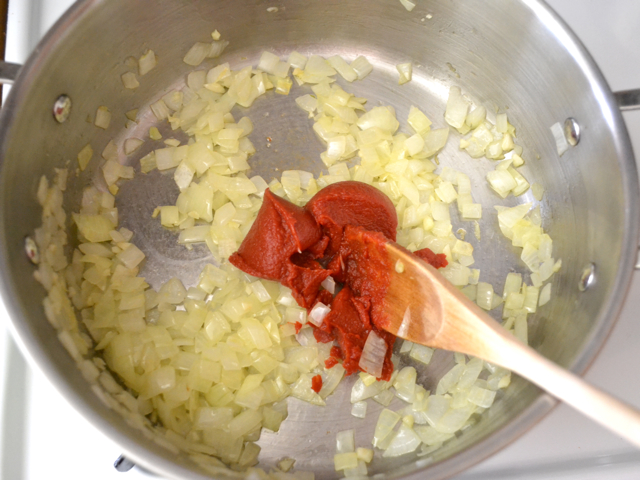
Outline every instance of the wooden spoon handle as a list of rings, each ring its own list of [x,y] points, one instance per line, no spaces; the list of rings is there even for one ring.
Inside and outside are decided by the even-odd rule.
[[[640,448],[640,412],[594,387],[572,373],[558,366],[521,342],[464,295],[433,268],[397,245],[389,243],[386,247],[391,260],[401,262],[404,268],[394,270],[385,305],[387,310],[394,313],[394,321],[384,328],[401,338],[433,347],[460,352],[477,357],[515,372],[581,412],[588,417],[622,436],[636,446]]]
[[[640,412],[619,400],[591,385],[576,375],[560,367],[523,343],[500,325],[490,316],[470,301],[454,287],[447,285],[441,285],[440,296],[444,320],[438,335],[440,344],[444,343],[444,338],[456,338],[455,345],[452,349],[473,355],[510,370],[518,374],[610,430],[617,433],[636,446],[640,448]],[[442,281],[439,277],[433,281]]]
[[[504,339],[502,357],[512,360],[501,362],[503,367],[509,369],[530,381],[598,423],[623,437],[636,446],[640,448],[640,412],[619,400],[591,385],[579,377],[550,361],[531,348],[521,343],[516,337]]]
[[[560,367],[523,343],[500,325],[490,316],[470,301],[454,287],[441,285],[441,296],[444,320],[439,336],[442,344],[445,337],[457,338],[456,343],[459,351],[473,355],[510,370],[518,374],[610,430],[617,433],[636,446],[640,448],[640,412],[619,400],[591,385],[576,375]]]

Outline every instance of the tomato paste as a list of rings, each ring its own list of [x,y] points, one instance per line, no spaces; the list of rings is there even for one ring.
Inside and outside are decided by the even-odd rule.
[[[312,378],[312,385],[311,387],[314,392],[319,393],[322,388],[323,383],[322,376],[318,374],[313,377]]]
[[[292,294],[299,304],[310,311],[317,301],[321,301],[332,308],[319,327],[313,326],[315,339],[320,342],[335,342],[330,358],[325,363],[327,369],[341,361],[348,375],[361,370],[359,363],[368,335],[373,331],[388,344],[379,379],[388,380],[393,370],[391,359],[395,337],[377,326],[384,323],[383,301],[389,282],[390,265],[384,247],[385,243],[396,239],[397,217],[395,209],[389,198],[375,188],[362,182],[347,181],[333,184],[319,191],[304,207],[300,207],[267,191],[256,220],[237,252],[230,257],[231,263],[247,273],[258,277],[278,281],[292,290]],[[437,268],[448,265],[445,256],[424,248],[414,253]],[[320,286],[329,275],[343,288],[334,296]]]

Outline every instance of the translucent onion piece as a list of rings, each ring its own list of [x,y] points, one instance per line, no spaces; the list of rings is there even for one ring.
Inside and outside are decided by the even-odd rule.
[[[422,442],[420,438],[411,427],[403,423],[395,434],[389,445],[385,451],[382,457],[394,457],[415,451]]]
[[[410,357],[417,361],[426,365],[430,363],[434,351],[432,348],[417,344],[413,344],[410,354]]]
[[[454,433],[462,428],[469,419],[476,409],[475,405],[471,405],[457,409],[451,409],[443,415],[435,426],[437,430],[443,433]]]
[[[325,398],[329,396],[338,386],[343,377],[344,377],[345,371],[344,367],[340,364],[336,364],[331,368],[326,370],[323,375],[323,380],[322,387],[318,393],[320,397]]]
[[[336,453],[342,453],[355,452],[355,442],[354,429],[338,432],[336,435]]]
[[[412,1],[410,0],[400,0],[400,3],[404,6],[406,10],[411,11],[415,8],[416,4]]]
[[[445,113],[445,119],[447,123],[455,128],[461,128],[464,124],[470,106],[470,102],[463,97],[460,88],[455,86],[450,88]]]
[[[427,132],[430,128],[431,122],[424,113],[414,106],[411,106],[408,117],[408,123],[413,129],[416,133],[423,134]]]
[[[125,140],[124,145],[124,154],[129,155],[137,150],[144,142],[144,141],[137,138],[129,138]]]
[[[77,156],[78,164],[81,171],[84,171],[89,162],[93,156],[93,150],[90,144],[86,144],[80,151]]]
[[[364,346],[359,363],[359,367],[364,371],[378,378],[382,375],[382,368],[387,349],[387,343],[381,338],[373,330],[370,331]]]
[[[359,446],[356,450],[356,455],[357,453],[358,458],[366,463],[370,463],[372,461],[374,453],[372,449],[360,447]]]
[[[554,123],[550,128],[550,129],[555,141],[557,150],[559,156],[561,156],[569,149],[569,145],[564,133],[564,127],[559,123]]]
[[[375,427],[375,430],[372,442],[373,446],[379,447],[385,439],[391,435],[395,426],[399,421],[401,417],[397,413],[387,409],[382,409]]]
[[[360,401],[353,404],[352,407],[351,411],[351,415],[358,418],[365,418],[367,410],[367,403],[364,401]]]
[[[343,58],[337,55],[335,55],[328,58],[327,60],[336,71],[347,81],[352,82],[358,79],[358,75],[353,67],[348,64]]]
[[[331,311],[330,307],[325,305],[321,302],[317,302],[314,306],[309,313],[309,322],[317,326],[321,326],[327,314]],[[366,349],[366,343],[365,346]]]
[[[157,64],[155,53],[151,50],[147,50],[140,58],[138,63],[139,67],[139,72],[140,76],[143,76],[153,69]]]
[[[412,402],[414,399],[416,385],[417,373],[415,368],[408,366],[400,370],[397,375],[393,384],[396,390],[396,396],[407,402]]]
[[[367,76],[373,70],[373,66],[369,62],[364,56],[358,56],[350,65],[354,70],[357,74],[359,80],[361,80]]]
[[[411,351],[414,344],[411,342],[407,340],[404,340],[402,343],[399,353],[407,353]]]
[[[399,74],[399,78],[398,82],[400,86],[401,85],[411,81],[412,77],[412,63],[404,63],[396,65],[396,69],[398,70]],[[401,2],[411,4],[410,0],[401,0]]]
[[[540,292],[539,298],[538,305],[541,306],[545,305],[550,300],[551,294],[551,284],[549,283],[544,286]]]
[[[109,110],[106,106],[101,106],[97,109],[94,124],[98,127],[106,130],[109,127],[111,119],[111,114]]]
[[[124,73],[121,77],[122,82],[125,88],[130,89],[136,89],[140,85],[134,73],[130,72]]]
[[[355,452],[349,452],[347,453],[339,453],[334,456],[334,466],[336,471],[339,471],[347,469],[356,468],[358,465],[358,458]]]
[[[301,54],[296,51],[292,51],[288,58],[288,62],[292,67],[300,69],[304,69],[306,65],[307,61],[307,57]]]

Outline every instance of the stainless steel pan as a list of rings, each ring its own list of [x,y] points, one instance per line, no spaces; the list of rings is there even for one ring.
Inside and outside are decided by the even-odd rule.
[[[555,240],[555,254],[563,259],[563,271],[555,281],[553,303],[530,320],[529,334],[532,345],[551,360],[576,372],[583,372],[601,347],[621,307],[630,280],[638,243],[638,186],[635,162],[619,109],[637,105],[638,92],[613,95],[590,56],[566,26],[544,3],[532,0],[446,0],[421,3],[410,13],[395,0],[329,0],[265,2],[258,0],[187,0],[125,1],[81,0],[54,26],[16,76],[17,66],[4,65],[0,73],[16,82],[0,117],[0,263],[3,297],[12,318],[11,328],[21,347],[83,416],[119,444],[128,458],[168,478],[205,478],[209,477],[182,455],[173,455],[138,432],[98,400],[55,335],[42,310],[43,289],[32,279],[33,268],[24,254],[24,238],[39,224],[40,212],[35,197],[38,178],[71,160],[88,141],[97,146],[147,130],[155,121],[147,106],[166,92],[183,84],[189,68],[181,59],[194,41],[205,41],[217,27],[231,43],[220,61],[228,61],[236,68],[255,63],[265,48],[284,57],[294,49],[303,53],[340,54],[349,59],[365,54],[375,66],[374,74],[347,88],[372,101],[393,105],[402,119],[412,104],[420,106],[430,118],[440,122],[449,86],[456,84],[482,104],[508,110],[526,154],[525,177],[547,187],[542,209],[545,226]],[[472,427],[429,458],[377,459],[369,471],[387,477],[444,479],[483,459],[524,432],[550,410],[555,402],[527,382],[516,379],[504,394]],[[149,256],[143,274],[154,286],[178,273],[188,283],[208,259],[205,250],[186,251],[149,218],[154,206],[174,200],[178,192],[170,178],[159,175],[136,179],[123,186],[117,200],[123,225],[137,232],[137,243]],[[297,459],[296,468],[314,470],[317,478],[336,478],[331,461],[336,432],[356,425],[347,408],[350,382],[346,381],[322,411],[295,402],[279,435],[262,435],[261,466],[267,467],[286,455]],[[250,109],[256,128],[251,137],[259,152],[252,159],[254,170],[266,177],[277,175],[277,170],[293,167],[321,171],[320,145],[293,102],[301,90],[294,88],[288,97],[267,97]],[[497,221],[486,219],[476,261],[487,281],[500,283],[509,270],[518,267],[516,254],[495,235]],[[451,141],[439,159],[471,174],[475,197],[489,210],[497,201],[485,185],[483,167],[459,151]],[[120,79],[127,56],[139,56],[148,47],[159,55],[159,63],[135,92],[123,89]],[[549,126],[573,117],[579,127],[579,143],[559,158]],[[100,105],[109,105],[114,119],[108,131],[99,130],[85,120]],[[419,375],[428,389],[449,366],[451,359],[445,355]],[[77,206],[82,187],[92,181],[95,165],[69,187],[67,207]],[[61,124],[51,115],[54,103],[62,93],[71,98],[71,115]],[[398,88],[394,65],[407,61],[414,62],[413,82]],[[124,112],[140,107],[142,120],[134,132],[124,130]],[[364,445],[371,436],[377,415],[370,411],[365,428],[357,429],[357,442]],[[143,146],[133,164],[151,149]],[[265,148],[266,137],[271,137],[272,148]]]

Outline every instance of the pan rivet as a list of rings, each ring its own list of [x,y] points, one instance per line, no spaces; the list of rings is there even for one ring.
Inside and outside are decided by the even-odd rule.
[[[580,126],[574,118],[570,117],[565,120],[564,125],[564,131],[567,142],[572,146],[576,146],[580,140]]]
[[[70,113],[71,107],[71,100],[69,96],[63,94],[58,97],[54,104],[53,109],[53,115],[55,119],[58,123],[62,123],[66,121]]]
[[[135,465],[134,463],[122,455],[120,455],[116,461],[114,463],[114,468],[119,472],[126,472],[132,469]]]
[[[40,260],[39,250],[35,241],[31,237],[27,236],[25,239],[25,252],[29,260],[34,264],[38,264]]]
[[[595,283],[595,264],[591,263],[584,269],[579,283],[578,287],[581,292],[585,291]]]

